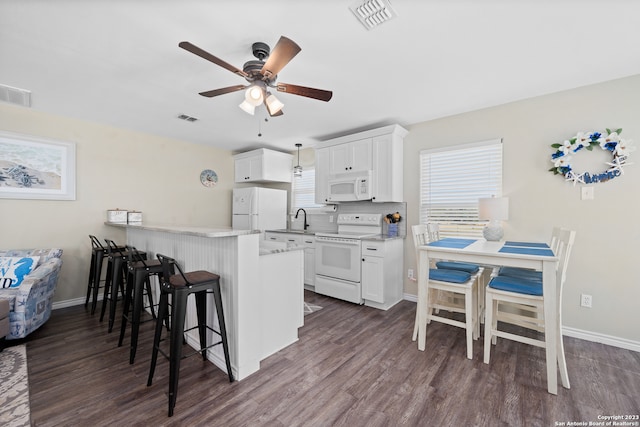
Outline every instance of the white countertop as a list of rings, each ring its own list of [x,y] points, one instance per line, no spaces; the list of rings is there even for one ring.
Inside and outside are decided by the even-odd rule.
[[[253,234],[259,234],[260,230],[235,230],[229,227],[228,228],[222,227],[205,227],[195,226],[173,225],[167,225],[140,223],[121,223],[105,222],[105,225],[124,228],[131,228],[180,234],[194,235],[195,236],[216,238],[217,237],[228,237]]]

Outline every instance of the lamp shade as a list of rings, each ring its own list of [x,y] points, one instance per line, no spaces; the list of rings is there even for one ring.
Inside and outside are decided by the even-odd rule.
[[[508,197],[492,197],[490,198],[482,198],[478,199],[479,213],[479,219],[484,220],[498,220],[496,221],[508,220]]]
[[[245,100],[238,106],[242,109],[242,110],[249,114],[254,115],[255,110],[255,106]]]
[[[266,105],[270,115],[273,115],[279,112],[284,106],[285,105],[272,94],[268,92],[268,95],[265,100]]]

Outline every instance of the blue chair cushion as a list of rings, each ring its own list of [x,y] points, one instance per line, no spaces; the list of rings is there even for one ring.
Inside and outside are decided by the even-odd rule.
[[[533,280],[542,281],[542,272],[538,271],[521,268],[515,267],[501,267],[499,270],[499,276],[505,276],[516,277],[529,280]]]
[[[436,262],[436,267],[440,269],[458,270],[468,272],[466,273],[474,274],[479,271],[479,266],[475,264],[460,262],[442,261],[438,261],[440,262]]]
[[[470,279],[471,275],[466,272],[458,270],[440,269],[429,269],[429,279],[434,280],[447,282],[454,283],[465,283]]]
[[[529,280],[517,277],[503,276],[497,276],[492,278],[488,286],[495,289],[522,294],[538,296],[542,296],[542,281]]]

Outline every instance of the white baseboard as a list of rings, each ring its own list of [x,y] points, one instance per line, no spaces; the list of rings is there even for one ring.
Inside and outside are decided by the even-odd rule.
[[[596,332],[586,331],[570,327],[562,327],[563,336],[567,336],[593,342],[601,343],[607,345],[630,350],[640,352],[640,342],[618,337],[602,334]],[[404,299],[413,302],[417,302],[417,296],[410,294],[404,294]]]
[[[82,297],[84,298],[77,298],[69,300],[54,302],[52,304],[52,310],[60,309],[78,305],[84,305],[85,301],[86,301],[86,297]],[[102,301],[102,296],[99,296],[98,301]]]
[[[640,342],[635,341],[613,336],[598,333],[589,331],[586,331],[570,327],[562,327],[563,335],[593,342],[596,342],[612,346],[635,351],[640,353]]]

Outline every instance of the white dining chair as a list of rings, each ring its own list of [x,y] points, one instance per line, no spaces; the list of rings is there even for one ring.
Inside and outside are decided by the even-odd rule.
[[[499,275],[504,276],[520,277],[526,279],[542,280],[542,272],[524,268],[516,267],[501,267],[493,270],[492,277]],[[555,253],[559,242],[559,238],[562,228],[557,226],[552,228],[552,233],[549,246]]]
[[[473,359],[473,340],[478,339],[480,332],[478,313],[478,284],[484,268],[471,264],[465,263],[457,263],[458,269],[448,268],[433,268],[439,263],[433,262],[429,269],[429,279],[427,283],[427,324],[434,321],[466,329],[467,358]],[[428,244],[431,240],[438,240],[437,227],[426,225],[412,225],[412,231],[417,260],[419,258],[419,246]],[[441,310],[450,312],[463,313],[465,317],[464,322],[439,315]],[[416,341],[418,333],[418,316],[419,308],[416,306],[416,315],[412,340]],[[454,267],[453,263],[449,263],[449,267]]]
[[[557,325],[546,325],[544,317],[544,298],[541,280],[509,276],[496,276],[490,280],[485,290],[486,302],[484,341],[484,363],[489,364],[491,347],[496,344],[496,338],[500,337],[535,346],[546,348],[544,339],[532,338],[524,334],[518,335],[517,330],[510,332],[498,329],[498,322],[519,326],[523,328],[544,333],[547,327],[556,327],[557,338],[556,343],[557,361],[563,386],[569,388],[569,383],[561,331],[562,317],[562,292],[566,277],[567,266],[575,239],[576,231],[561,229],[558,232],[557,242],[553,242],[555,247],[555,253],[559,260],[556,275],[557,284],[556,288],[557,316]]]

